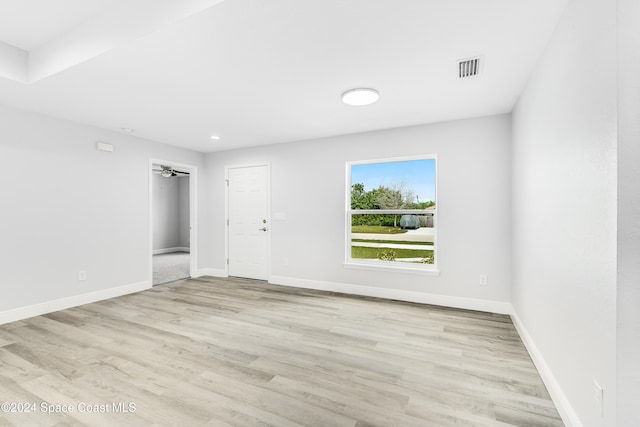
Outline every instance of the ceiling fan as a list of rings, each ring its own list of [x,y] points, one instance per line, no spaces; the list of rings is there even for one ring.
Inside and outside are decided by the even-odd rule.
[[[153,171],[163,176],[164,177],[168,178],[173,176],[177,176],[178,174],[185,175],[189,175],[189,172],[184,172],[177,170],[174,169],[169,166],[157,165],[161,168],[159,170],[155,164],[153,170]]]

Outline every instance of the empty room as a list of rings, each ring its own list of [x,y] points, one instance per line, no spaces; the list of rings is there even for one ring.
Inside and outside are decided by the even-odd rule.
[[[637,0],[166,0],[1,0],[0,6],[0,426],[42,426],[500,426],[632,427],[640,425],[640,170],[640,5]]]

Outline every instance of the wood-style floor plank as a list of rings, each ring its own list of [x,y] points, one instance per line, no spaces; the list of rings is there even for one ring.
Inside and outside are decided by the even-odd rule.
[[[433,426],[563,426],[561,420],[509,316],[277,286],[256,280],[201,278],[175,282],[135,294],[78,307],[0,326],[0,402],[35,403],[35,413],[0,413],[0,426],[97,426],[193,425],[222,426],[342,426],[346,427]],[[71,405],[75,412],[46,414],[41,409],[42,405]],[[101,412],[81,411],[84,404],[107,409]]]

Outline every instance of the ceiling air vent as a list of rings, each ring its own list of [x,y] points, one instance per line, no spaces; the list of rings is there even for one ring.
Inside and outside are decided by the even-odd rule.
[[[480,72],[480,56],[475,58],[467,59],[459,61],[458,65],[459,71],[459,78],[465,78],[477,76]]]

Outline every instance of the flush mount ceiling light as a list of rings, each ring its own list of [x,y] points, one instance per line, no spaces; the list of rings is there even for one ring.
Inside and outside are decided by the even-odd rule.
[[[216,135],[211,135],[210,138],[212,140],[219,140],[221,139],[220,136]]]
[[[134,132],[134,130],[130,128],[120,128],[121,131],[125,133],[129,133],[129,134]]]
[[[363,106],[372,104],[376,102],[379,98],[379,93],[375,89],[369,88],[356,88],[345,91],[342,95],[342,100],[345,104],[353,106]]]

